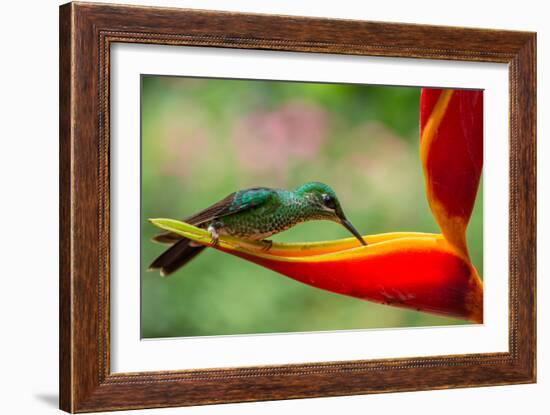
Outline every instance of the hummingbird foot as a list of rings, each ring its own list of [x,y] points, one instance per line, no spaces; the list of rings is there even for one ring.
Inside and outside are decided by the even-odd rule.
[[[273,241],[271,240],[263,240],[261,241],[263,246],[261,250],[266,252],[270,250],[273,244]]]
[[[216,228],[215,224],[212,224],[208,226],[207,230],[210,234],[211,238],[211,245],[215,247],[216,246],[219,244],[219,236],[217,226]]]

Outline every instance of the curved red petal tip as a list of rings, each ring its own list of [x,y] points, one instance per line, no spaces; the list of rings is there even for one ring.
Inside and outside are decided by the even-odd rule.
[[[438,224],[446,238],[465,255],[468,256],[465,238],[465,232],[475,201],[483,163],[483,92],[470,90],[448,90],[423,88],[421,92],[420,107],[421,159],[424,171],[428,201]]]

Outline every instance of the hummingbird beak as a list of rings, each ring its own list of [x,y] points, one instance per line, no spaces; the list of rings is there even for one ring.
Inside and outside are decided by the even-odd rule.
[[[351,223],[349,220],[344,217],[340,219],[342,225],[349,231],[360,241],[362,245],[366,246],[367,244],[359,233]]]

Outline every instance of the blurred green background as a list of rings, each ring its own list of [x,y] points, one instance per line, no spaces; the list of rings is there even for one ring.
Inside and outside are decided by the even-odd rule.
[[[323,181],[335,189],[349,219],[362,234],[402,231],[439,232],[426,201],[418,150],[419,88],[358,85],[142,76],[142,147],[141,334],[143,338],[261,333],[464,324],[463,321],[381,305],[316,289],[232,256],[209,249],[169,278],[161,278],[157,272],[147,272],[148,264],[167,247],[149,241],[158,230],[147,222],[148,218],[161,217],[182,219],[208,206],[236,190],[254,186],[293,188],[307,181]],[[350,237],[345,229],[332,222],[309,222],[272,237],[277,241],[316,241]],[[482,276],[482,190],[481,186],[467,236],[474,264]]]

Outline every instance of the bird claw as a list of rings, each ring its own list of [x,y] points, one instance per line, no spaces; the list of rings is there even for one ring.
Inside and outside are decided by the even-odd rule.
[[[215,226],[211,225],[207,228],[207,230],[211,237],[211,246],[213,247],[217,247],[219,244],[219,235]]]
[[[263,240],[261,241],[263,245],[262,250],[266,252],[270,250],[273,244],[273,241],[271,240]]]

